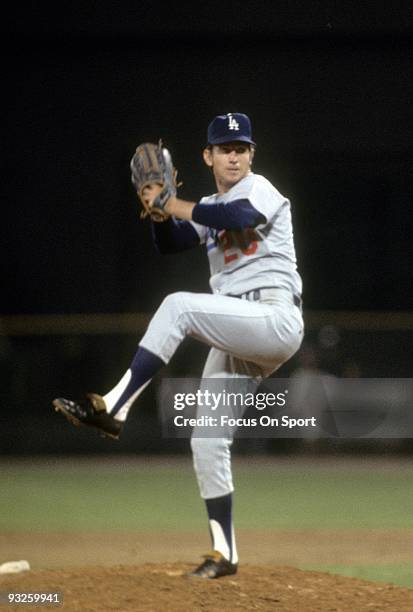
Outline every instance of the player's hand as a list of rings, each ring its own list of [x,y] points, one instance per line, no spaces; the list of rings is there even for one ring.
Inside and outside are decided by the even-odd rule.
[[[164,209],[167,213],[172,214],[174,214],[174,211],[176,207],[177,200],[176,196],[171,196],[168,200],[164,207]]]
[[[153,183],[148,185],[142,190],[142,194],[141,198],[149,213],[149,215],[154,222],[160,222],[165,220],[165,215],[159,211],[159,209],[152,207],[155,201],[162,191],[162,186],[158,183]],[[165,212],[169,213],[167,212],[167,204],[164,208]]]
[[[148,185],[142,190],[142,198],[147,206],[152,209],[153,203],[157,196],[161,193],[162,189],[162,185],[156,183]]]

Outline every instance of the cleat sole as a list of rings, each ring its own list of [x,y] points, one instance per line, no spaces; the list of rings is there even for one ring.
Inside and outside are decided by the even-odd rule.
[[[52,403],[56,412],[60,412],[70,423],[77,427],[84,426],[91,427],[97,430],[102,438],[110,438],[115,440],[119,440],[120,432],[118,435],[103,431],[99,426],[93,424],[85,423],[81,421],[76,417],[69,412],[58,400],[53,400]]]
[[[54,400],[53,403],[56,412],[59,412],[63,414],[69,422],[70,421],[73,425],[77,426],[84,425],[80,420],[75,417],[69,412],[65,409],[63,405],[58,402],[58,401]]]

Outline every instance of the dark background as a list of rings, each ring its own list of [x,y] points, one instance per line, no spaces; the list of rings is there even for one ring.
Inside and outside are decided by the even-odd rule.
[[[52,9],[38,2],[21,6],[2,23],[3,99],[6,108],[3,115],[2,188],[4,245],[2,278],[5,283],[1,313],[110,312],[153,309],[161,296],[175,289],[207,289],[208,270],[204,252],[161,259],[151,245],[149,224],[137,221],[137,206],[129,177],[129,160],[139,142],[162,138],[170,149],[184,185],[180,195],[195,199],[215,189],[201,158],[207,124],[217,114],[232,111],[246,112],[251,117],[258,148],[254,170],[267,176],[293,201],[297,248],[306,308],[373,309],[407,309],[411,307],[410,266],[412,172],[413,8],[396,2],[386,8],[363,8],[356,3],[312,2],[304,9],[300,3],[204,3],[190,11],[179,4],[125,3],[59,3]]]
[[[305,310],[411,310],[411,254],[413,177],[412,114],[413,10],[409,2],[394,2],[388,5],[353,2],[249,2],[200,3],[189,9],[182,3],[112,3],[91,2],[25,3],[10,8],[1,25],[2,75],[2,254],[2,314],[104,313],[137,311],[151,313],[166,294],[176,290],[208,291],[208,264],[203,249],[174,256],[159,256],[152,246],[149,223],[139,221],[137,202],[130,182],[129,161],[138,143],[162,139],[171,152],[184,184],[179,195],[195,200],[215,189],[201,158],[208,123],[216,114],[239,111],[249,114],[258,146],[254,170],[265,175],[292,201],[299,270],[303,278]],[[0,348],[4,377],[9,384],[3,414],[10,436],[55,392],[74,393],[88,381],[100,381],[104,371],[111,380],[127,367],[136,338],[119,340],[75,338],[44,339],[5,338]],[[191,360],[191,349],[201,361],[204,348],[190,346],[183,361]],[[177,355],[177,370],[184,374]]]

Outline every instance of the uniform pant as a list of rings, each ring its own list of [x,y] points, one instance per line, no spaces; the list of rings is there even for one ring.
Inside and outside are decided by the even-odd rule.
[[[276,370],[298,350],[303,336],[303,321],[300,309],[293,302],[291,293],[276,289],[273,296],[268,289],[263,300],[253,301],[220,295],[177,292],[166,297],[152,319],[139,345],[156,354],[167,364],[187,334],[209,345],[211,349],[202,374],[203,379],[212,378],[227,379],[230,386],[236,378],[248,378],[255,388],[266,377]],[[191,441],[194,464],[201,495],[205,499],[223,496],[233,492],[230,449],[233,436],[217,438],[197,437],[195,427]],[[198,416],[202,415],[202,409],[198,408]]]

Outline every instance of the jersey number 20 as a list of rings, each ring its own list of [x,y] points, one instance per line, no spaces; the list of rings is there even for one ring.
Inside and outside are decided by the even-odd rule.
[[[239,255],[237,251],[231,253],[227,252],[234,248],[241,250],[242,253],[247,256],[252,255],[257,251],[258,245],[258,239],[259,237],[253,228],[247,228],[246,230],[238,231],[226,231],[219,237],[224,254],[224,263],[226,264],[239,258]]]

